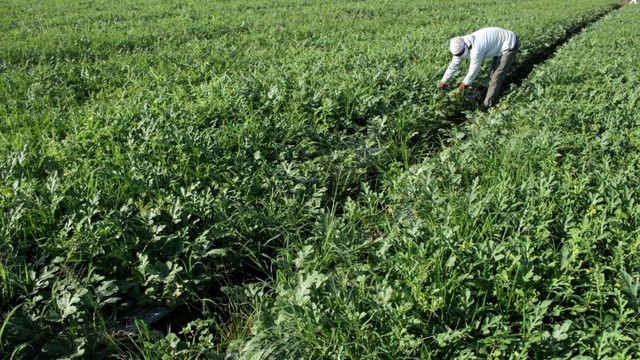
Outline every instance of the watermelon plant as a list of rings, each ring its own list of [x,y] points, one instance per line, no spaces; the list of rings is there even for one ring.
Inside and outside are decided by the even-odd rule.
[[[358,200],[347,203],[345,214],[320,216],[308,242],[280,253],[282,266],[267,294],[259,294],[254,301],[258,309],[252,337],[233,346],[239,358],[267,357],[334,358],[638,358],[638,290],[640,265],[637,194],[638,137],[637,90],[632,87],[640,74],[631,54],[622,46],[635,36],[639,9],[627,6],[585,30],[540,67],[493,112],[472,114],[469,123],[453,131],[449,144],[436,155],[386,180],[381,191],[364,190]]]
[[[231,2],[159,1],[30,2],[7,0],[0,2],[0,120],[0,348],[1,357],[105,357],[121,351],[124,357],[204,351],[223,353],[231,340],[247,338],[263,311],[254,301],[276,302],[288,295],[287,277],[293,273],[304,285],[295,296],[296,305],[308,305],[312,294],[331,282],[326,273],[303,269],[307,261],[318,254],[327,266],[335,264],[334,251],[325,241],[337,236],[345,237],[340,248],[356,262],[364,245],[388,240],[386,225],[400,220],[384,215],[390,201],[384,198],[389,181],[441,147],[440,139],[450,130],[451,98],[434,89],[449,59],[446,44],[450,37],[490,24],[513,29],[523,38],[522,59],[543,49],[569,29],[615,7],[610,0],[582,0],[569,3],[541,0],[522,3],[409,1],[327,2],[280,0]],[[127,316],[131,310],[162,304],[168,310],[181,303],[193,313],[164,339],[156,339],[157,332]],[[395,284],[385,284],[377,301],[396,307]],[[415,352],[416,342],[410,338],[395,354]],[[133,326],[137,333],[119,333],[118,328]],[[349,235],[363,227],[365,235]],[[354,272],[364,276],[365,267]]]

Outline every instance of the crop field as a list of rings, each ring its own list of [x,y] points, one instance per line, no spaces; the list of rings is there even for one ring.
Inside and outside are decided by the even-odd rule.
[[[640,357],[640,194],[640,93],[636,46],[640,8],[608,0],[458,1],[414,0],[338,1],[334,0],[162,1],[0,0],[0,323],[0,359],[56,358],[167,359],[345,359],[536,358],[623,359]],[[516,31],[522,42],[510,83],[496,109],[477,111],[474,98],[436,89],[449,60],[448,39],[487,26],[497,26]],[[490,60],[486,61],[472,95],[482,93]],[[532,61],[543,58],[530,72]]]

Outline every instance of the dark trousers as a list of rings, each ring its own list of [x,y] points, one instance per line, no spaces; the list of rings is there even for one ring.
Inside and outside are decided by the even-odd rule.
[[[486,108],[494,106],[497,102],[499,95],[500,89],[510,67],[513,62],[520,47],[520,42],[519,38],[516,38],[516,43],[514,48],[505,52],[500,56],[494,57],[490,73],[490,79],[486,96],[483,105]]]

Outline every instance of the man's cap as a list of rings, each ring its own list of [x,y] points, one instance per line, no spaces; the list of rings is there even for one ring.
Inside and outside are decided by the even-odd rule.
[[[461,36],[453,37],[450,41],[450,49],[451,53],[455,55],[461,53],[464,49],[465,45],[464,40]]]

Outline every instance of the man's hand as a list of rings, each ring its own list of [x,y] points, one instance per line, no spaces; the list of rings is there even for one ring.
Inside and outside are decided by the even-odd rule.
[[[468,85],[463,82],[461,82],[458,87],[460,90],[464,90],[469,88],[471,86],[469,85]]]
[[[446,86],[446,83],[441,82],[438,86],[438,89],[443,90],[445,90]]]

